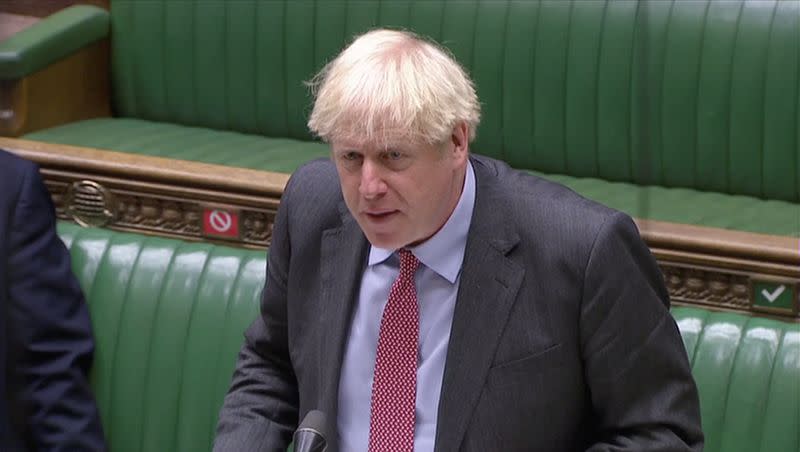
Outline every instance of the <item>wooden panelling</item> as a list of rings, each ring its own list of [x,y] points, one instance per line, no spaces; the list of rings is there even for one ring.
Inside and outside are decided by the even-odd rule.
[[[637,224],[643,237],[647,240],[651,247],[668,249],[674,252],[682,250],[707,254],[767,261],[777,264],[785,264],[795,267],[796,271],[800,271],[800,250],[797,246],[800,242],[798,238],[760,234],[683,224],[661,222],[650,220],[636,220]]]
[[[110,115],[109,45],[105,38],[35,73],[21,79],[0,81],[0,109],[3,113],[0,117],[0,135],[14,137],[30,132],[79,120]]]
[[[272,224],[288,175],[185,161],[15,139],[0,138],[0,148],[14,152],[39,164],[54,198],[59,217],[80,223],[109,227],[115,229],[196,240],[223,242],[235,246],[266,248],[269,244]],[[205,215],[214,212],[219,216],[230,216],[237,230],[214,231],[205,227]]]
[[[59,218],[116,229],[195,240],[224,242],[230,245],[260,248],[269,246],[272,224],[288,175],[85,148],[15,139],[0,138],[0,147],[39,163],[56,205]],[[680,224],[643,220],[636,220],[642,236],[660,265],[673,302],[677,304],[697,305],[712,309],[750,312],[765,316],[800,321],[800,242],[797,238],[766,235]],[[209,231],[209,220],[213,215],[221,229]]]

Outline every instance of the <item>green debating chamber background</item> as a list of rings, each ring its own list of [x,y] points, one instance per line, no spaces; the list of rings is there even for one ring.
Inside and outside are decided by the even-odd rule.
[[[330,155],[329,146],[313,136],[306,124],[312,106],[307,81],[356,36],[378,26],[408,30],[443,44],[471,76],[481,103],[481,122],[470,152],[504,161],[512,167],[564,185],[580,195],[630,215],[660,268],[698,389],[706,452],[800,452],[800,0],[276,0],[272,1],[216,0],[5,0],[0,3],[0,148],[37,163],[56,208],[58,234],[70,251],[73,271],[87,299],[96,343],[91,383],[111,452],[209,451],[245,330],[257,316],[278,206],[290,175],[305,162]]]

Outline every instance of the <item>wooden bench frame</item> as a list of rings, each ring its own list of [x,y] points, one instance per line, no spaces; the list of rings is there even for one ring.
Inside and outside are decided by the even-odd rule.
[[[253,170],[16,139],[0,138],[0,147],[38,163],[53,197],[59,218],[80,223],[139,233],[226,243],[230,245],[257,248],[268,248],[274,218],[288,175]],[[637,220],[641,234],[661,266],[673,301],[677,304],[700,305],[714,309],[753,312],[767,316],[800,321],[800,239],[646,220]],[[773,282],[793,294],[793,306],[789,308],[773,308],[755,302],[754,286],[758,282]],[[229,229],[221,233],[214,230],[212,217],[224,226]]]
[[[110,41],[105,37],[46,67],[24,77],[12,79],[0,79],[0,136],[18,137],[26,133],[80,120],[111,116],[110,91],[110,72],[96,68],[108,68],[110,59]],[[59,8],[74,3],[94,3],[107,9],[108,0],[58,0],[34,5],[35,2],[12,1],[0,7],[0,41],[39,22],[42,18],[8,12],[8,9],[47,15],[54,8]],[[24,8],[26,3],[30,4],[28,9]]]

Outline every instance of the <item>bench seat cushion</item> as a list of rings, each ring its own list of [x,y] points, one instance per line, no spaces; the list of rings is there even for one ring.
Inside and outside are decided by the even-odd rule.
[[[106,118],[82,121],[29,134],[26,138],[49,142],[116,150],[146,155],[189,160],[269,171],[291,173],[301,164],[311,159],[328,155],[328,148],[324,144],[283,138],[276,138],[132,119],[115,119]],[[655,186],[640,186],[623,182],[611,182],[599,179],[552,174],[534,173],[568,186],[583,195],[638,218],[697,225],[775,235],[800,237],[800,204],[785,201],[765,200],[747,196],[733,195],[682,188],[670,188]]]
[[[113,150],[143,155],[187,160],[285,173],[291,173],[304,162],[328,155],[328,147],[322,144],[285,138],[277,138],[204,128],[183,126],[170,123],[121,118],[101,118],[76,122],[28,134],[24,138],[46,142]]]
[[[777,200],[765,200],[748,196],[708,192],[685,188],[671,188],[656,186],[640,186],[622,182],[611,182],[598,179],[536,173],[542,176],[565,185],[586,197],[627,213],[632,216],[638,218],[711,227],[757,233],[796,237],[800,237],[800,204]]]

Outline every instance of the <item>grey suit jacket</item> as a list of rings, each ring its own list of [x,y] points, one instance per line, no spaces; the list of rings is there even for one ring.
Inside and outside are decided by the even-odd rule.
[[[467,243],[444,372],[436,438],[436,451],[677,451],[702,449],[698,396],[680,334],[668,311],[669,299],[658,268],[629,217],[581,197],[566,188],[513,169],[494,159],[472,156],[477,182],[475,207]],[[318,409],[327,414],[333,451],[337,449],[336,422],[339,376],[347,334],[369,245],[344,204],[333,163],[320,159],[297,170],[288,184],[276,219],[260,316],[249,329],[218,424],[214,451],[284,451],[298,422],[309,410]]]

